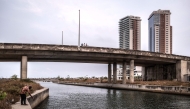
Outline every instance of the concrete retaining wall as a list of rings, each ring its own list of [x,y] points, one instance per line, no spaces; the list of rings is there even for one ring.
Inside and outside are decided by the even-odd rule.
[[[162,93],[175,94],[186,95],[190,95],[190,87],[174,86],[168,86],[152,85],[148,85],[132,84],[112,84],[102,83],[86,84],[70,83],[60,83],[58,84],[74,85],[80,86],[95,87],[107,88],[114,89],[120,89],[133,90],[142,91],[155,92]]]
[[[123,89],[139,90],[146,91],[152,91],[161,92],[165,93],[163,92],[169,93],[169,92],[182,94],[186,94],[190,95],[190,87],[174,86],[168,86],[152,85],[147,85],[131,84],[107,84],[103,83],[105,84],[99,83],[94,83],[95,86],[105,86],[114,88]]]
[[[27,98],[28,101],[32,108],[33,108],[40,104],[43,100],[49,96],[49,88],[44,88],[40,90],[38,90],[32,94],[32,95],[34,99],[32,99],[29,95]]]

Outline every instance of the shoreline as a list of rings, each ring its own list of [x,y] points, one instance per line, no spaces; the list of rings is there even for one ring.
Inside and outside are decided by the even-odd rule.
[[[186,96],[184,95],[190,96],[190,87],[178,86],[169,86],[153,85],[149,85],[133,84],[115,84],[99,83],[90,84],[72,83],[56,82],[53,83],[68,85],[82,86],[89,87],[103,88],[112,89],[129,90],[136,91],[149,92],[154,93],[169,94],[178,95],[182,95]]]

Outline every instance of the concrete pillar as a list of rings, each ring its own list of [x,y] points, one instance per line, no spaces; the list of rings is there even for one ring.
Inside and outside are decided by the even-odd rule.
[[[190,61],[187,61],[187,81],[190,81],[189,77],[190,73]]]
[[[116,85],[117,81],[117,63],[115,61],[113,64],[113,83],[115,83]]]
[[[134,81],[134,60],[130,60],[130,83],[133,83]]]
[[[145,79],[143,80],[147,81],[148,79],[147,80],[148,77],[147,72],[148,74],[148,69],[147,71],[148,67],[145,67],[145,77],[144,75]]]
[[[126,62],[124,60],[123,65],[123,70],[122,68],[123,72],[123,82],[121,83],[126,84]]]
[[[27,56],[22,56],[21,63],[21,68],[20,79],[27,79]]]
[[[126,65],[127,72],[126,70],[127,74],[130,74],[130,68],[129,70],[130,66],[131,65]],[[128,76],[127,76],[126,80],[129,80],[130,75]]]
[[[142,79],[144,82],[145,78],[145,68],[146,67],[142,66]]]
[[[109,63],[108,66],[108,83],[111,83],[111,63]]]
[[[177,61],[176,66],[176,78],[178,81],[185,82],[186,79],[184,77],[185,74],[187,74],[187,61],[179,60],[181,61]]]

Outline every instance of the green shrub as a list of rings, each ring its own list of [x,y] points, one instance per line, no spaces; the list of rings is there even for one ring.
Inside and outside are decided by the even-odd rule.
[[[6,92],[0,91],[0,100],[2,100],[7,96]]]
[[[18,78],[16,74],[15,74],[11,76],[11,79],[17,80]]]

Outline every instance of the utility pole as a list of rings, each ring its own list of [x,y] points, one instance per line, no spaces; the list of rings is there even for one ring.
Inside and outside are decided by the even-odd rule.
[[[78,41],[78,48],[80,48],[80,9],[79,11],[79,28]]]
[[[62,32],[62,46],[63,44],[63,30]]]

